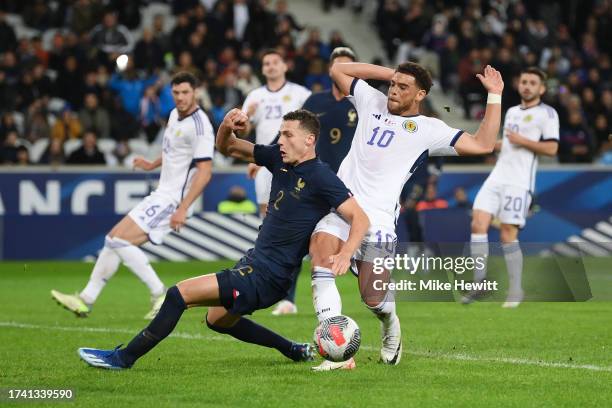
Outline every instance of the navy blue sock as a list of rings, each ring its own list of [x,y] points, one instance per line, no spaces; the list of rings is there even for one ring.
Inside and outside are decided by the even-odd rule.
[[[250,320],[243,317],[232,327],[226,328],[213,325],[206,320],[207,325],[210,329],[223,334],[228,334],[237,339],[245,342],[276,349],[287,357],[293,359],[291,347],[293,342],[266,328]]]
[[[287,296],[285,299],[293,303],[295,303],[296,290],[297,284],[298,279],[301,268],[301,264],[300,266],[294,269],[292,273],[293,279],[292,286],[289,288]]]
[[[174,286],[168,289],[165,299],[157,315],[146,328],[133,338],[127,346],[118,352],[121,359],[126,365],[131,366],[139,358],[147,353],[172,332],[186,309],[186,305],[177,287]]]

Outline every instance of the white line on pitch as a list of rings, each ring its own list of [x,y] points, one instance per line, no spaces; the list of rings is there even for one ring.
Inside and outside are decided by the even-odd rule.
[[[612,367],[608,366],[600,366],[588,364],[583,365],[566,363],[540,361],[517,358],[491,357],[473,356],[461,353],[457,354],[408,350],[404,350],[404,354],[421,357],[462,361],[485,362],[533,366],[547,368],[557,368],[580,369],[594,371],[612,372]],[[24,329],[78,332],[110,333],[127,334],[135,335],[139,331],[130,329],[116,328],[81,327],[59,326],[49,326],[7,321],[0,321],[0,327],[6,327]],[[169,337],[192,340],[203,340],[226,341],[234,340],[229,336],[205,335],[180,332],[173,332]],[[375,351],[379,348],[362,344],[361,349],[369,351]]]

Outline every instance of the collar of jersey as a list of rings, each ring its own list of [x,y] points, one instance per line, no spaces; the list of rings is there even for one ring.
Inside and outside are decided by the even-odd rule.
[[[537,107],[541,105],[542,105],[543,102],[541,100],[539,103],[533,106],[527,108],[523,108],[520,104],[519,106],[519,109],[524,111],[527,110]]]
[[[285,87],[288,82],[286,79],[285,81],[281,87],[277,90],[276,91],[272,91],[268,86],[266,83],[265,87],[268,91],[272,93],[276,93],[280,91]]]
[[[181,119],[179,115],[178,117],[178,110],[177,113],[177,120],[180,121],[181,121],[191,116],[200,110],[200,108],[198,105],[197,108],[190,114],[182,118]]]
[[[295,169],[303,167],[305,165],[316,162],[318,160],[319,160],[318,156],[313,157],[315,158],[309,159],[294,166],[288,165],[287,166],[287,167]]]

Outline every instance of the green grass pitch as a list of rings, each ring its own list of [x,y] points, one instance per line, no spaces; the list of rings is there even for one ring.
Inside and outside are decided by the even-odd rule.
[[[142,318],[150,306],[147,291],[140,281],[123,267],[107,286],[89,318],[79,319],[54,304],[48,291],[53,288],[69,292],[82,289],[93,265],[79,262],[0,262],[0,388],[72,388],[76,394],[70,406],[89,407],[157,407],[161,406],[202,407],[346,406],[429,407],[568,406],[611,406],[612,399],[612,302],[558,303],[526,303],[514,310],[503,310],[498,303],[480,303],[468,306],[450,303],[402,302],[397,305],[403,328],[404,356],[397,368],[377,364],[380,334],[378,321],[364,308],[358,297],[355,278],[349,275],[337,279],[343,297],[344,313],[354,318],[362,328],[362,348],[357,355],[357,370],[350,372],[311,373],[309,364],[291,363],[274,350],[248,345],[210,331],[201,322],[206,311],[202,307],[185,312],[174,334],[138,362],[132,370],[112,372],[87,367],[77,356],[76,349],[82,346],[110,348],[127,341],[147,324]],[[311,341],[316,321],[312,309],[308,273],[302,273],[298,290],[298,316],[271,317],[269,310],[258,311],[252,318],[294,340]],[[161,263],[154,265],[167,285],[188,277],[214,272],[231,264],[227,262]],[[586,265],[604,284],[611,285],[610,262],[592,259]],[[18,406],[49,405],[39,401]]]

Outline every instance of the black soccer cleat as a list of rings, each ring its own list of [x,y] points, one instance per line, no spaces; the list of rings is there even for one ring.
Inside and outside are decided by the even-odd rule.
[[[309,361],[314,361],[314,348],[311,344],[307,343],[293,343],[291,347],[290,354],[290,358],[294,361],[298,362]]]

